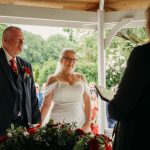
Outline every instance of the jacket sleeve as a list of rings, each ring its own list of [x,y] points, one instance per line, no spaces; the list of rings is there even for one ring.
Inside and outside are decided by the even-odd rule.
[[[41,121],[41,115],[38,104],[38,100],[36,94],[35,85],[33,77],[32,67],[30,65],[31,69],[31,79],[32,77],[31,82],[31,103],[32,107],[31,105],[32,111],[32,122],[33,124],[38,123],[42,122]]]
[[[124,74],[118,88],[118,90],[114,98],[108,105],[108,109],[110,117],[116,120],[121,121],[130,120],[130,119],[134,114],[136,107],[139,102],[143,92],[148,83],[147,84],[147,80],[149,75],[148,71],[145,69],[149,64],[148,57],[145,55],[144,50],[141,46],[137,47],[131,52],[131,53],[128,60],[126,69],[125,70]]]

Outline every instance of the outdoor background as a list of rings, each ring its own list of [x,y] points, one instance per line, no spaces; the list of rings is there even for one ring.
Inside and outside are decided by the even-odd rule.
[[[61,50],[67,47],[75,49],[77,53],[78,59],[76,71],[83,73],[86,77],[89,83],[92,82],[96,82],[97,84],[98,78],[98,74],[97,70],[98,66],[97,58],[98,54],[97,45],[97,32],[93,30],[81,29],[60,28],[56,28],[34,26],[26,27],[22,25],[15,25],[23,28],[25,39],[25,44],[23,52],[20,56],[32,64],[34,75],[34,80],[41,85],[47,81],[48,76],[54,73],[58,60]],[[106,80],[107,88],[110,88],[118,84],[124,70],[130,53],[134,47],[143,43],[147,42],[147,37],[145,28],[141,28],[131,29],[123,29],[119,32],[117,34],[113,40],[109,48],[106,49]],[[0,38],[1,38],[2,32],[8,25],[4,24],[0,24]],[[106,35],[110,32],[107,29],[105,36]]]

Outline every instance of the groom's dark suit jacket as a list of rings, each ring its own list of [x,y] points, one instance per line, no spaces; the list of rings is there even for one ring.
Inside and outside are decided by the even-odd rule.
[[[131,54],[128,60],[127,66],[121,81],[119,85],[118,90],[114,98],[109,104],[109,112],[110,116],[118,121],[119,121],[114,143],[114,150],[148,150],[147,146],[149,146],[149,142],[150,128],[149,124],[150,120],[150,43],[144,45],[136,47],[131,53]]]
[[[17,62],[18,70],[18,76],[17,74],[16,78],[11,70],[6,58],[5,52],[4,52],[3,48],[0,48],[0,135],[5,134],[6,129],[10,127],[12,120],[14,120],[16,116],[15,111],[16,111],[18,106],[19,110],[20,114],[21,112],[21,117],[25,122],[33,124],[41,121],[41,115],[38,107],[38,103],[36,95],[35,87],[33,79],[32,70],[31,66],[29,63],[17,56],[16,58]],[[31,75],[30,75],[22,68],[27,67],[30,71]]]

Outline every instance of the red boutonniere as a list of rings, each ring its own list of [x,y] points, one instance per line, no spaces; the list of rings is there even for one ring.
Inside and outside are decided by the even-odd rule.
[[[31,76],[31,72],[29,68],[25,67],[23,67],[24,74],[24,78],[30,77]]]

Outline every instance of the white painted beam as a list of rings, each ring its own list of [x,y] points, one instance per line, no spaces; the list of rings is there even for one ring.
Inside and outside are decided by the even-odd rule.
[[[138,10],[124,11],[117,11],[109,12],[105,13],[105,29],[110,29],[112,28],[117,24],[124,18],[133,18],[131,22],[126,26],[124,27],[128,28],[137,27],[145,26],[145,9],[140,9],[142,10]]]
[[[104,10],[98,10],[97,13],[98,23],[97,27],[98,37],[98,85],[100,85],[104,87],[106,86],[106,73],[105,62],[105,58],[104,41],[104,14],[105,14]],[[99,129],[100,129],[99,131],[100,133],[104,133],[104,131],[107,127],[106,112],[106,103],[104,101],[100,100],[99,103],[99,107],[98,122],[99,126],[100,124]]]
[[[95,28],[97,23],[97,13],[95,12],[81,11],[63,10],[57,9],[53,9],[38,7],[23,6],[7,5],[2,5],[1,3],[0,8],[0,23],[7,23],[20,24],[37,25],[47,26],[64,27],[64,26],[78,28]]]
[[[104,10],[104,1],[106,0],[99,0],[99,8],[100,10]]]
[[[123,28],[124,28],[131,22],[133,18],[124,18],[121,20],[122,21],[118,23],[109,33],[107,37],[106,39],[105,37],[105,48],[104,46],[105,50],[108,46],[109,48],[110,43],[111,45],[112,40],[117,33],[117,32]]]
[[[25,6],[20,6],[0,4],[0,23],[21,24],[35,25],[48,26],[62,27],[83,28],[87,28],[96,29],[97,23],[97,12],[82,11],[64,10],[48,8],[37,7]],[[125,27],[135,27],[144,26],[145,24],[145,16],[144,14],[145,10],[133,10],[131,11],[120,11],[106,12],[104,17],[105,23],[104,22],[105,28],[105,29],[109,29],[113,28],[116,24],[122,20],[122,18],[133,18],[132,22],[127,26]]]

